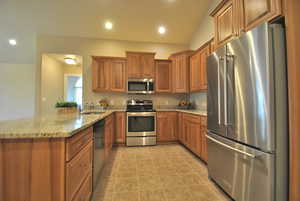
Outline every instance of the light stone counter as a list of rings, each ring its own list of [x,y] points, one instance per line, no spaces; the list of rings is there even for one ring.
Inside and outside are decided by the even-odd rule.
[[[31,118],[27,118],[16,120],[0,121],[0,139],[13,139],[36,138],[61,138],[70,137],[76,133],[92,125],[98,121],[117,111],[125,111],[123,110],[108,110],[103,113],[97,114],[60,114],[48,116],[40,116]]]
[[[203,116],[207,116],[207,111],[203,110],[191,109],[192,110],[177,109],[159,109],[161,108],[155,110],[159,112],[162,111],[174,111],[187,113],[197,115]]]

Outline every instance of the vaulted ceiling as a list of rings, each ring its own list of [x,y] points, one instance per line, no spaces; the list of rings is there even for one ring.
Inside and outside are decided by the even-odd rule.
[[[43,34],[67,36],[123,40],[136,41],[187,44],[196,30],[209,5],[210,0],[75,0],[28,0],[24,1],[20,0],[0,0],[0,24],[9,27],[5,31],[13,33],[6,33],[12,35],[33,30],[38,34]],[[159,25],[164,25],[167,29],[166,35],[158,35],[157,30]],[[113,30],[108,30],[104,29],[104,22],[110,20],[114,25]]]

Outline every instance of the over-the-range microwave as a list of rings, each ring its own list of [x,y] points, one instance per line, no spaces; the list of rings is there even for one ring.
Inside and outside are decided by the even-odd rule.
[[[155,90],[154,89],[154,79],[150,79],[147,78],[143,79],[128,79],[127,84],[127,93],[132,94],[153,94]]]

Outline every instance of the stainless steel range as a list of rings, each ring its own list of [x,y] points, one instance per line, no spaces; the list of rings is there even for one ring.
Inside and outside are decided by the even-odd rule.
[[[129,146],[137,146],[156,145],[156,113],[154,109],[153,108],[153,102],[150,100],[128,100],[127,103],[127,124],[126,141],[126,145]]]

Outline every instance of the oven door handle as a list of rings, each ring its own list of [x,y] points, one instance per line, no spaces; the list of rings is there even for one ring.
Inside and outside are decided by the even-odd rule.
[[[127,112],[127,116],[138,116],[136,117],[142,116],[146,116],[146,117],[150,116],[154,116],[155,117],[156,116],[156,112]]]

